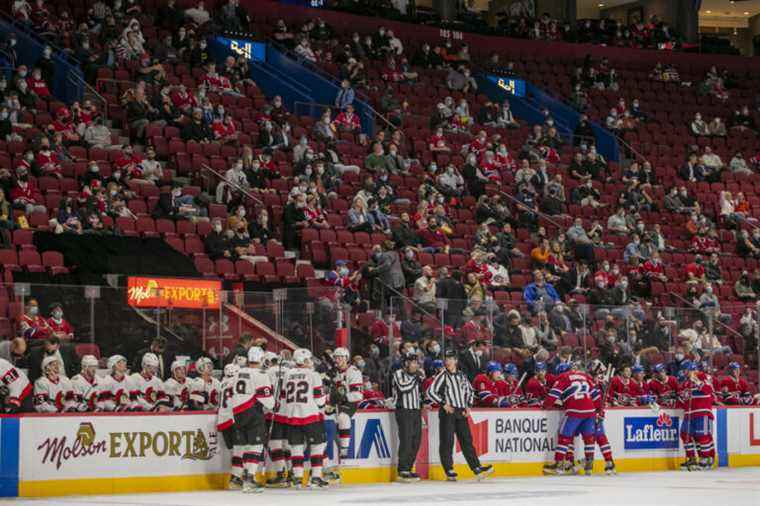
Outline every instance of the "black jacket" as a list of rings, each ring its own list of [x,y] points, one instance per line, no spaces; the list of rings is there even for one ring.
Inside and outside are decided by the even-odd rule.
[[[223,233],[218,233],[213,231],[207,235],[204,241],[204,245],[206,252],[211,260],[215,260],[220,258],[224,258],[224,254],[225,250],[230,250],[230,245],[229,241]]]
[[[484,371],[486,360],[482,357],[473,356],[470,348],[467,348],[460,354],[458,362],[459,369],[467,376],[471,383],[477,375]]]
[[[72,345],[62,343],[59,348],[60,353],[64,363],[65,370],[60,372],[70,378],[77,374],[80,370],[80,361],[75,353]],[[46,354],[43,346],[32,349],[29,355],[29,379],[33,382],[42,375],[41,364]]]
[[[171,377],[171,365],[175,358],[175,353],[165,350],[164,350],[162,354],[157,354],[159,361],[159,371],[157,374],[163,381]],[[153,353],[148,347],[143,349],[139,350],[133,359],[130,372],[134,373],[142,371],[142,358],[147,353]]]

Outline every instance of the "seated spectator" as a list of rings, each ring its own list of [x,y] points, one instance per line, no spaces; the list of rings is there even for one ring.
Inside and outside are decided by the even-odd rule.
[[[315,63],[318,61],[316,53],[312,49],[308,38],[303,37],[299,42],[294,49],[295,54],[307,61],[311,63]]]
[[[699,162],[697,153],[691,152],[686,163],[679,171],[679,176],[683,179],[690,182],[701,182],[706,180],[705,171],[705,167]]]
[[[737,255],[745,258],[747,257],[760,258],[760,247],[753,244],[746,229],[742,229],[739,233],[737,240]]]
[[[734,117],[732,118],[731,125],[731,130],[746,131],[756,131],[756,125],[753,117],[750,112],[749,107],[745,105],[739,110],[735,111]]]
[[[534,278],[533,282],[525,286],[523,293],[523,297],[531,313],[535,314],[540,311],[550,312],[554,305],[561,300],[555,288],[550,284],[545,282],[543,271],[537,270],[533,274]]]
[[[334,124],[335,128],[339,131],[358,133],[361,131],[361,126],[359,116],[354,113],[354,108],[352,105],[348,105],[343,112],[339,113],[335,119]]]
[[[464,67],[460,67],[456,69],[453,68],[450,70],[446,80],[447,86],[451,91],[456,91],[464,93],[476,92],[478,88],[474,78],[470,74],[470,70]]]
[[[744,301],[756,300],[757,296],[753,289],[751,280],[748,271],[744,270],[734,285],[734,291],[738,299]]]
[[[694,135],[699,136],[707,136],[711,135],[710,130],[708,125],[702,118],[701,113],[695,113],[694,119],[691,123],[691,131]]]
[[[435,153],[439,152],[443,153],[447,153],[451,152],[451,148],[447,146],[446,139],[443,132],[443,128],[437,128],[435,132],[428,141],[428,147],[430,151]]]
[[[213,134],[210,128],[203,120],[203,111],[197,108],[192,111],[191,121],[183,128],[181,134],[184,141],[193,141],[201,143],[208,143],[213,138]]]
[[[706,282],[705,269],[701,255],[695,255],[695,261],[686,265],[686,276],[687,274],[686,283],[689,284],[701,284]]]
[[[369,215],[366,209],[364,200],[358,198],[353,200],[353,204],[347,215],[347,228],[352,232],[356,232],[360,231],[370,233],[374,230],[373,229]]]
[[[725,137],[727,134],[726,126],[722,121],[720,117],[715,117],[710,123],[708,127],[710,135],[716,137]]]
[[[443,194],[448,197],[458,197],[463,195],[465,190],[465,184],[464,179],[454,166],[452,163],[444,171],[440,173],[436,179],[437,185],[437,189]]]
[[[341,82],[341,88],[336,96],[335,103],[335,108],[338,110],[344,110],[347,106],[352,105],[355,99],[355,91],[351,86],[351,82],[347,79],[343,79]]]
[[[326,111],[322,116],[319,121],[315,123],[313,128],[314,138],[316,141],[321,142],[332,143],[337,140],[336,128],[331,119],[330,112]]]
[[[733,174],[750,175],[754,173],[749,167],[741,152],[737,152],[731,160],[729,164],[729,167]]]
[[[627,225],[625,209],[621,207],[615,214],[610,215],[607,221],[607,227],[608,231],[616,234],[625,235],[629,233],[629,230]]]
[[[212,123],[211,128],[215,140],[224,144],[232,144],[238,141],[239,134],[238,129],[231,115],[225,115],[223,119],[217,119]]]

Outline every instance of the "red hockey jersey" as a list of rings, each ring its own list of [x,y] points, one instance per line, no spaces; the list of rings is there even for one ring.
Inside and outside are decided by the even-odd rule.
[[[557,378],[544,402],[543,408],[548,409],[553,407],[558,400],[563,404],[566,416],[570,416],[578,418],[593,418],[601,408],[600,404],[600,393],[593,379],[588,374],[577,371],[571,371],[562,374]]]

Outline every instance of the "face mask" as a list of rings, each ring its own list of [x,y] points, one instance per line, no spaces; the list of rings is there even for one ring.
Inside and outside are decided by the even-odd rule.
[[[35,316],[38,314],[39,310],[40,309],[36,306],[33,306],[29,308],[29,314],[33,316]]]
[[[440,345],[437,344],[431,347],[431,351],[435,354],[438,354],[440,351],[441,350]]]
[[[308,168],[304,170],[304,174],[307,176],[311,176],[312,174],[312,169],[308,169]]]
[[[372,357],[376,357],[379,356],[379,350],[377,347],[374,347],[370,348],[370,354]]]
[[[410,251],[406,253],[405,256],[407,259],[412,260],[414,257],[414,253]]]
[[[201,43],[200,46],[201,49],[205,49],[206,48],[206,44],[205,43]]]
[[[366,365],[367,364],[363,361],[358,361],[356,365],[360,370],[364,369],[364,368]],[[370,388],[371,388],[371,383],[367,383],[366,382],[365,387]]]
[[[63,314],[63,312],[59,310],[57,310],[52,313],[53,318],[60,320],[62,318]]]
[[[23,70],[19,72],[19,76],[23,78],[25,78],[27,75],[27,71],[25,70]]]
[[[481,350],[477,350],[476,352],[475,350],[475,355],[478,357],[482,357],[483,353],[483,351]]]
[[[215,232],[219,233],[220,232],[222,231],[222,227],[221,224],[215,224],[213,228]]]
[[[15,46],[17,42],[16,39],[11,39],[10,42],[11,47]]]
[[[96,165],[94,165],[90,167],[90,171],[93,173],[98,173],[99,171],[99,167]]]
[[[679,361],[683,360],[684,356],[684,354],[682,353],[677,353],[674,355],[676,360]]]
[[[339,275],[343,277],[348,275],[349,271],[348,268],[344,267],[341,267],[338,271]]]

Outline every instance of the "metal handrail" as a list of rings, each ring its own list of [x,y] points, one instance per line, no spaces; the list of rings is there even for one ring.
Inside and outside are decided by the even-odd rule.
[[[683,297],[678,294],[674,292],[669,292],[670,295],[681,301],[686,304],[688,308],[698,311],[703,314],[703,311],[697,307],[692,303]],[[743,336],[737,331],[721,321],[719,318],[712,319],[713,322],[717,322],[720,326],[727,330],[731,333],[735,335],[743,338]]]
[[[223,175],[206,164],[201,164],[202,169],[206,170],[210,172],[215,175],[230,186],[234,188],[244,194],[244,195],[260,205],[265,205],[264,202],[243,187],[234,182],[229,180]]]
[[[62,48],[45,38],[41,36],[29,27],[21,23],[10,14],[3,10],[0,13],[0,18],[9,23],[39,43],[45,45],[50,46],[56,56],[59,54],[61,55],[65,55],[65,58],[81,67],[81,63],[69,50]],[[64,58],[64,56],[59,57]]]
[[[104,118],[107,119],[109,115],[109,105],[107,101],[93,86],[88,83],[78,74],[69,74],[69,79],[77,82],[83,86],[86,92],[94,96],[99,103],[100,101],[103,105],[102,110],[104,114]]]

